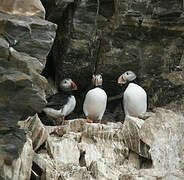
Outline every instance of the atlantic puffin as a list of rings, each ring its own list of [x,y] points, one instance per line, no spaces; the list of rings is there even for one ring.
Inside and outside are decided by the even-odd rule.
[[[50,96],[47,100],[47,102],[46,106],[43,110],[47,116],[55,119],[56,123],[56,125],[59,125],[59,121],[58,121],[61,117],[62,121],[63,124],[65,120],[65,116],[69,115],[74,109],[76,105],[76,100],[73,94],[72,93],[73,90],[77,90],[77,86],[70,78],[66,78],[62,80],[59,86],[58,91],[56,94]]]
[[[122,104],[124,109],[125,115],[126,116],[140,117],[146,113],[147,109],[147,94],[145,90],[140,86],[137,83],[136,75],[134,72],[130,71],[127,71],[120,76],[119,75],[118,82],[120,84],[127,84],[127,86],[124,92],[122,99]]]
[[[83,111],[86,117],[88,123],[93,123],[94,120],[97,120],[100,124],[105,111],[107,103],[107,96],[106,92],[102,89],[102,76],[101,74],[97,74],[92,76],[92,81],[94,88],[88,91],[85,97],[85,99],[83,105]]]

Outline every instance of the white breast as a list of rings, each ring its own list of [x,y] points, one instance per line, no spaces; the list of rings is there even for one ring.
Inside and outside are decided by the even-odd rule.
[[[74,109],[76,105],[76,101],[74,96],[70,96],[72,97],[69,97],[67,104],[65,105],[64,106],[62,109],[58,110],[56,110],[52,108],[44,108],[43,111],[49,116],[54,118],[58,118],[62,116],[66,116],[70,114]]]
[[[94,120],[101,120],[106,108],[107,101],[107,97],[106,92],[102,89],[97,87],[89,91],[88,92],[86,95],[83,106],[83,110],[85,115]]]
[[[125,115],[128,115],[138,117],[140,115],[145,113],[147,109],[147,95],[144,89],[138,85],[133,83],[130,83],[126,89],[124,93],[123,102],[124,107]]]
[[[61,113],[62,115],[66,116],[70,114],[74,109],[76,105],[76,100],[74,96],[72,95],[69,99],[67,103],[64,107]]]
[[[47,108],[49,107],[43,109],[43,110],[47,115],[48,116],[55,118],[57,118],[61,117],[61,110],[56,110],[52,108]]]

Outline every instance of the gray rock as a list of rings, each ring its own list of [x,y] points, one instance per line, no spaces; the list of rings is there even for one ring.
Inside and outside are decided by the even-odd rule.
[[[30,179],[31,175],[31,171],[33,159],[34,153],[31,140],[28,136],[27,139],[27,140],[19,152],[19,157],[12,159],[12,153],[14,154],[15,150],[16,152],[17,147],[7,146],[5,145],[7,147],[8,151],[8,157],[4,156],[4,158],[1,150],[1,162],[0,164],[2,168],[1,171],[0,178],[9,180],[10,179],[19,180]],[[10,164],[6,162],[7,161],[11,159],[12,161]],[[5,162],[5,163],[2,162],[3,159],[7,160]],[[14,137],[10,137],[14,140],[16,139]],[[7,158],[9,157],[10,159]],[[11,150],[13,151],[10,151]]]
[[[37,137],[32,139],[34,144],[38,142],[40,136],[40,143],[44,138],[45,144],[34,154],[34,162],[41,170],[40,176],[44,179],[56,179],[60,177],[69,180],[79,179],[114,180],[122,180],[126,179],[131,180],[154,180],[158,179],[167,180],[180,180],[184,178],[183,167],[183,134],[182,132],[183,116],[177,114],[171,111],[164,109],[158,108],[155,113],[150,113],[150,117],[144,121],[140,119],[130,117],[125,119],[124,126],[120,123],[115,123],[99,124],[95,123],[91,124],[86,122],[86,119],[75,119],[67,121],[65,125],[59,126],[46,126],[42,125],[38,117],[30,118],[29,121],[24,122],[25,128],[27,125],[35,128],[28,128]],[[140,146],[140,141],[142,141],[142,145],[149,147],[145,152]],[[48,136],[44,136],[44,132],[48,132]]]
[[[183,146],[184,140],[183,136],[184,122],[183,115],[177,114],[169,110],[159,108],[157,109],[156,110],[155,115],[146,120],[146,121],[142,126],[140,132],[140,136],[143,141],[150,146],[150,152],[153,162],[153,167],[160,169],[166,169],[170,170],[177,169],[182,169],[183,165]]]
[[[51,76],[55,78],[57,84],[59,80],[65,76],[70,76],[78,81],[81,93],[76,95],[80,103],[85,93],[85,89],[89,89],[91,74],[94,72],[103,72],[104,80],[103,86],[110,98],[118,95],[121,91],[116,82],[118,76],[123,72],[129,70],[135,71],[139,78],[141,85],[145,88],[148,93],[149,99],[149,109],[156,107],[162,107],[183,112],[183,77],[174,75],[182,70],[180,66],[183,55],[183,17],[181,9],[182,4],[178,1],[160,1],[154,2],[145,0],[141,1],[117,0],[110,0],[106,1],[100,0],[98,5],[98,1],[87,0],[81,1],[52,1],[48,0],[47,3],[42,2],[46,6],[47,16],[49,20],[58,24],[58,29],[56,39],[48,60],[55,65],[55,72]],[[115,108],[108,107],[111,112]],[[78,110],[82,111],[82,104]],[[183,71],[179,74],[183,76]],[[175,77],[172,81],[170,77]],[[108,104],[113,104],[113,101]]]
[[[0,11],[14,15],[14,14],[18,15],[29,16],[33,17],[32,16],[40,17],[44,19],[45,17],[45,10],[43,6],[40,1],[28,1],[23,3],[21,0],[17,0],[13,1],[7,0],[8,1],[3,1],[1,4]]]
[[[26,141],[25,131],[17,127],[17,122],[21,119],[25,119],[29,116],[41,111],[46,104],[45,93],[45,89],[48,81],[42,76],[40,75],[46,63],[46,58],[51,48],[55,37],[56,25],[43,19],[45,15],[45,10],[40,1],[30,1],[26,3],[23,3],[19,0],[13,2],[7,1],[1,3],[0,12],[0,22],[1,26],[0,31],[0,104],[0,149],[0,177],[6,179],[29,179],[31,174],[32,159],[33,157],[32,141]]]

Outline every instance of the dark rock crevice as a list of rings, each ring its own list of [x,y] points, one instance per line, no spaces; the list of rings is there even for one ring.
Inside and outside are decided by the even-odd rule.
[[[31,173],[31,177],[30,180],[40,180],[43,173],[43,170],[34,162],[33,161]]]
[[[66,77],[63,72],[63,61],[65,61],[65,55],[69,45],[70,39],[73,35],[73,26],[72,19],[73,21],[73,16],[77,3],[77,1],[76,1],[72,3],[63,3],[63,6],[59,6],[58,8],[55,4],[53,0],[51,4],[51,2],[47,4],[43,2],[43,5],[45,5],[46,11],[46,19],[57,24],[57,28],[55,40],[52,48],[47,58],[47,61],[46,66],[42,73],[48,80],[49,76],[51,78],[55,81],[56,86],[57,86],[62,78]]]

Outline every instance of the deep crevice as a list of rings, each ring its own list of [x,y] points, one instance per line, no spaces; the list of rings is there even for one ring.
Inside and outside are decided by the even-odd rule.
[[[33,161],[31,173],[31,177],[30,180],[40,180],[43,172],[41,168],[34,162]]]
[[[47,13],[46,15],[46,19],[58,25],[57,32],[56,30],[56,35],[52,48],[49,53],[47,57],[47,59],[45,67],[41,74],[42,75],[47,79],[49,79],[53,80],[56,86],[60,83],[60,79],[64,79],[63,69],[62,71],[63,65],[62,61],[66,58],[65,55],[68,48],[68,45],[73,33],[73,26],[72,19],[73,21],[73,16],[77,2],[73,3],[71,3],[67,5],[67,6],[64,10],[58,7],[56,7],[52,4],[43,3]]]
[[[152,168],[152,163],[153,165],[152,160],[153,159],[148,159],[140,156],[140,169],[147,169]]]
[[[47,79],[51,78],[54,82],[55,80],[55,78],[56,66],[53,60],[53,56],[52,58],[53,54],[53,48],[52,48],[49,53],[47,57],[45,68],[43,70],[41,74],[43,76]]]
[[[87,152],[83,151],[80,151],[79,163],[81,167],[86,167],[85,154]]]

